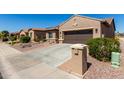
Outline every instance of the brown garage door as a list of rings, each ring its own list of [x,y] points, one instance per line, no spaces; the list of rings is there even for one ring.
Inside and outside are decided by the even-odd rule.
[[[78,43],[86,43],[87,40],[93,37],[93,31],[91,30],[81,30],[77,31],[70,31],[64,32],[64,43],[73,43],[71,44]]]

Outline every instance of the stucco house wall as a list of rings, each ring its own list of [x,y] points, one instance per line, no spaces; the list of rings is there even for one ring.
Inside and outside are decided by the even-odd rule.
[[[58,30],[54,29],[43,29],[43,30],[38,28],[38,31],[37,28],[35,28],[30,30],[29,29],[29,34],[28,34],[31,38],[32,41],[36,41],[37,39],[41,40],[45,39],[49,41],[56,41],[58,38]],[[49,36],[50,32],[52,35],[52,37]],[[35,29],[36,29],[36,30],[35,31]]]
[[[31,41],[33,41],[35,37],[34,36],[34,31],[32,30],[30,30],[28,34],[31,39]]]
[[[24,35],[24,36],[28,35],[23,31],[21,33],[20,31],[20,36]]]
[[[32,41],[39,40],[37,39],[41,40],[46,38],[46,33],[42,31],[36,31],[30,30],[29,32],[29,36],[30,36]]]
[[[59,30],[60,32],[65,31],[77,30],[81,30],[84,29],[82,30],[89,29],[93,29],[93,36],[94,38],[99,37],[101,37],[101,22],[96,20],[91,19],[84,17],[82,17],[76,16],[72,18],[68,21],[63,24],[60,25]],[[96,31],[95,30],[97,30],[97,34]]]
[[[107,37],[111,38],[115,36],[114,33],[115,29],[114,26],[114,21],[111,22],[111,23],[107,25],[103,24],[101,24],[102,32],[102,33],[104,37]]]
[[[51,28],[30,28],[32,29],[28,30],[28,34],[30,36],[31,34],[31,40],[33,41],[38,38],[43,39],[45,38],[46,40],[53,41],[57,41],[61,42],[64,41],[64,36],[67,37],[68,37],[67,35],[65,36],[64,32],[68,32],[71,33],[68,31],[85,31],[83,30],[88,31],[86,30],[90,31],[94,31],[92,33],[92,37],[90,38],[105,37],[112,37],[114,36],[115,26],[113,18],[103,19],[99,19],[87,17],[78,15],[75,15],[73,16],[61,24],[58,25],[58,26]],[[20,35],[27,35],[27,33],[26,32],[22,30],[20,33]],[[82,40],[84,40],[88,38],[86,38],[84,39],[83,38],[81,39],[80,37],[75,37]],[[52,37],[50,37],[50,33],[52,33]],[[87,37],[87,33],[86,35],[82,36],[85,37],[85,36]],[[72,38],[71,36],[70,40]],[[74,37],[72,40],[74,39],[75,41]]]
[[[19,31],[19,35],[22,36],[23,35],[24,36],[28,35],[29,30],[27,29],[22,29]]]
[[[56,29],[52,29],[54,30],[47,30],[46,33],[46,40],[50,41],[51,42],[58,42],[59,36],[59,31]],[[52,37],[49,36],[50,32],[52,35]]]

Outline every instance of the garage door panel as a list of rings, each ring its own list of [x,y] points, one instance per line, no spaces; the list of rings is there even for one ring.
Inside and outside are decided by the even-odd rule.
[[[76,43],[86,43],[87,40],[93,37],[93,35],[91,31],[86,32],[85,30],[85,34],[82,30],[81,32],[79,31],[74,31],[72,32],[65,32],[64,35],[64,43],[73,43],[71,44]],[[80,32],[80,33],[79,34],[79,32]]]
[[[93,35],[87,35],[85,36],[84,35],[80,36],[76,37],[78,36],[74,37],[76,36],[65,36],[65,39],[64,37],[65,41],[70,40],[85,40],[93,37],[91,36]]]

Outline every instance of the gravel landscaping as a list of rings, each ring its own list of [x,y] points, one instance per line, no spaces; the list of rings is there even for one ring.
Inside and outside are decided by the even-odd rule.
[[[85,74],[84,78],[87,79],[124,79],[124,61],[123,63],[124,57],[124,41],[121,40],[120,42],[121,44],[120,48],[121,46],[121,53],[122,51],[121,56],[121,66],[118,68],[113,68],[111,67],[111,63],[107,62],[101,62],[89,56],[88,57],[88,63],[91,64],[88,70]]]
[[[16,44],[12,46],[10,46],[22,52],[30,51],[31,50],[39,48],[43,48],[48,47],[52,45],[55,45],[55,43],[50,44],[49,42],[40,43],[34,42],[29,44],[31,45],[29,46],[27,46],[23,48],[20,44]]]

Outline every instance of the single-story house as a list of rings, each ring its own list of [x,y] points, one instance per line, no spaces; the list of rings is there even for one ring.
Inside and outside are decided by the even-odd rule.
[[[59,42],[70,43],[85,43],[88,39],[92,38],[105,37],[114,37],[115,28],[114,19],[112,18],[104,19],[100,19],[92,18],[78,15],[74,15],[76,16],[73,16],[66,21],[59,25],[59,34],[60,32],[59,38]]]
[[[28,31],[30,38],[31,36],[31,40],[34,41],[41,40],[45,39],[51,41],[52,42],[56,42],[56,40],[58,36],[58,29],[54,28],[48,28],[50,29],[46,28],[33,28],[29,29],[29,33]]]
[[[31,38],[31,40],[34,40],[38,38],[43,39],[43,38],[47,40],[61,43],[85,43],[88,39],[95,38],[101,37],[99,38],[106,37],[110,37],[110,38],[114,37],[115,33],[115,27],[114,18],[99,19],[88,17],[77,15],[75,15],[73,16],[64,22],[55,27],[51,28],[34,28],[28,29],[28,33]]]

